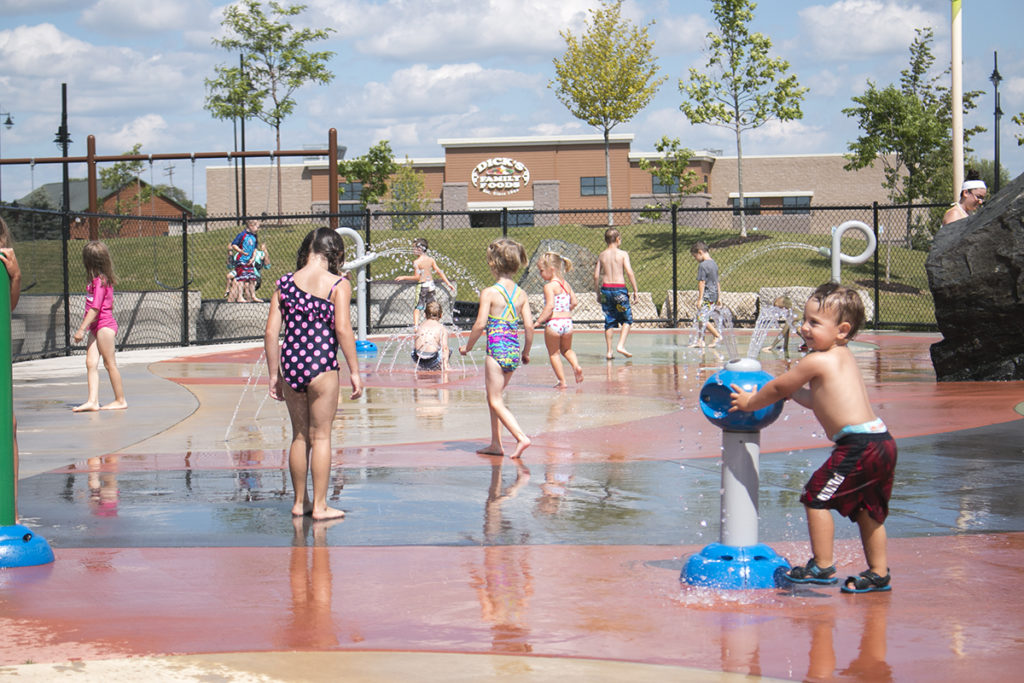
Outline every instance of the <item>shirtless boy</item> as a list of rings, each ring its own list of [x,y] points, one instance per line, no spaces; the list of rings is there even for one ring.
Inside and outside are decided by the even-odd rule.
[[[800,332],[811,351],[792,368],[769,382],[754,394],[732,384],[732,410],[755,411],[786,398],[791,398],[811,410],[835,445],[830,458],[812,475],[800,498],[805,507],[813,557],[805,565],[792,568],[786,577],[793,583],[834,584],[834,523],[830,510],[834,509],[858,524],[868,569],[857,576],[848,577],[841,588],[844,593],[861,593],[890,590],[885,522],[892,488],[897,448],[884,423],[873,413],[861,372],[853,355],[847,346],[865,320],[864,304],[856,292],[834,283],[828,283],[817,288],[807,301]]]
[[[631,301],[635,304],[637,297],[637,285],[627,252],[619,248],[621,243],[621,234],[616,228],[608,228],[605,232],[606,249],[599,255],[594,272],[594,287],[603,295],[602,302],[605,318],[606,359],[613,360],[612,346],[613,328],[622,326],[616,351],[628,358],[633,355],[625,349],[625,342],[632,324]],[[631,296],[625,285],[627,275],[632,289]]]
[[[414,327],[418,327],[421,311],[423,311],[428,303],[435,301],[433,273],[436,272],[454,294],[455,288],[433,258],[427,255],[428,243],[425,238],[417,238],[413,243],[416,258],[413,263],[414,275],[397,276],[396,281],[403,282],[417,282],[417,302],[413,313]]]

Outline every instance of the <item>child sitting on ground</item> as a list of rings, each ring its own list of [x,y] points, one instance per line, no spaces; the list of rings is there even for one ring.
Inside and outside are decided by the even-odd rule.
[[[425,321],[417,328],[412,356],[417,370],[448,370],[450,351],[448,344],[448,331],[441,322],[442,314],[441,305],[435,301],[431,301],[424,308]]]
[[[791,369],[752,394],[733,384],[732,410],[752,412],[789,397],[812,409],[819,422],[835,443],[831,458],[813,474],[799,499],[805,506],[813,556],[805,566],[793,567],[786,576],[793,583],[834,584],[834,524],[830,510],[834,509],[858,524],[868,569],[857,576],[849,576],[842,587],[842,592],[857,593],[891,590],[887,559],[887,540],[884,522],[887,516],[897,455],[896,444],[882,421],[873,413],[860,369],[847,345],[865,321],[864,305],[856,291],[829,282],[817,288],[807,301],[800,333],[812,351]]]

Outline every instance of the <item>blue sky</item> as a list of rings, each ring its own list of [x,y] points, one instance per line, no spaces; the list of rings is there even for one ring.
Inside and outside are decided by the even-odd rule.
[[[547,85],[553,77],[552,59],[565,52],[560,29],[580,33],[596,0],[307,0],[302,22],[336,31],[316,48],[334,51],[332,84],[299,90],[297,111],[282,126],[283,148],[326,145],[327,129],[335,127],[351,158],[387,138],[398,157],[442,157],[438,138],[574,134],[599,132],[572,117]],[[203,108],[204,84],[216,65],[235,59],[210,42],[218,34],[225,4],[199,0],[146,3],[135,0],[0,0],[0,111],[12,114],[16,126],[0,131],[0,152],[5,158],[57,156],[53,138],[60,121],[60,83],[68,82],[72,154],[84,155],[86,135],[96,136],[98,154],[118,154],[141,142],[146,153],[231,150],[232,124],[212,119]],[[784,124],[773,122],[744,135],[744,155],[842,153],[857,134],[856,123],[840,113],[871,79],[882,85],[898,81],[916,27],[932,26],[937,72],[949,65],[950,4],[949,0],[761,0],[752,27],[772,37],[774,54],[789,60],[801,84],[810,88],[803,105],[804,119]],[[662,134],[677,137],[691,149],[717,149],[734,156],[736,147],[730,131],[706,125],[691,126],[679,111],[678,80],[705,63],[704,36],[713,28],[707,0],[626,0],[623,13],[638,25],[650,23],[661,72],[668,77],[654,101],[632,121],[621,124],[613,132],[634,134],[633,151],[650,151]],[[1024,151],[1012,136],[1024,130],[1009,119],[1024,108],[1024,52],[1019,35],[1024,12],[1019,0],[964,0],[964,87],[986,91],[965,123],[989,128],[971,142],[978,157],[993,158],[993,50],[1000,54],[1002,122],[1001,163],[1015,176],[1024,170]],[[38,166],[32,174],[27,167],[2,167],[2,198],[10,202],[42,183],[59,180],[59,166]],[[273,149],[272,129],[254,120],[247,127],[247,149]],[[189,161],[174,166],[173,183],[192,195],[193,180]],[[197,163],[194,200],[205,203],[203,164]],[[165,161],[155,163],[154,182],[169,182]],[[85,176],[82,165],[71,174]]]

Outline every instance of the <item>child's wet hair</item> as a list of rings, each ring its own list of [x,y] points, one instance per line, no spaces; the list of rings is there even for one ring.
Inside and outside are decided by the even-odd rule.
[[[342,268],[345,261],[345,248],[343,239],[335,230],[325,227],[321,227],[310,232],[304,239],[297,253],[296,270],[302,269],[307,263],[310,254],[314,253],[324,256],[327,261],[328,271],[334,274],[340,274]]]
[[[537,263],[538,267],[552,268],[559,273],[564,273],[572,270],[573,265],[571,260],[554,251],[549,251],[540,256]]]
[[[856,290],[831,282],[818,286],[807,300],[816,300],[821,310],[835,311],[837,324],[847,323],[851,326],[846,340],[852,340],[865,322],[866,315],[863,301]]]
[[[440,304],[436,301],[432,301],[427,303],[424,309],[424,314],[427,319],[431,319],[440,320],[442,316],[442,309]]]
[[[489,265],[498,276],[512,276],[527,263],[527,257],[525,249],[519,242],[506,238],[501,238],[492,242],[487,248],[487,260]]]
[[[621,234],[619,230],[615,228],[607,228],[604,234],[605,242],[609,245],[615,242],[620,238]]]
[[[9,248],[13,247],[13,236],[3,218],[0,216],[0,248]]]
[[[413,246],[423,251],[424,253],[428,251],[428,239],[420,237],[413,240]]]
[[[114,270],[110,253],[106,244],[100,241],[89,241],[83,247],[82,256],[84,269],[90,280],[101,276],[108,285],[114,286],[115,282]]]

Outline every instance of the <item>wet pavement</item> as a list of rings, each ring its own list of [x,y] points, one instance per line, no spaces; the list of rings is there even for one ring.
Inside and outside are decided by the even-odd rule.
[[[267,400],[259,345],[120,353],[129,410],[71,415],[86,390],[81,357],[16,364],[15,403],[22,454],[19,513],[24,523],[51,543],[58,558],[52,566],[0,571],[0,672],[33,677],[137,675],[192,678],[210,674],[236,680],[310,680],[356,676],[369,680],[580,677],[601,680],[729,680],[732,673],[810,680],[958,680],[966,676],[1010,677],[1020,665],[1024,599],[1007,586],[1020,585],[1024,506],[1015,490],[1022,479],[1024,382],[936,384],[927,352],[934,335],[862,334],[855,349],[875,409],[898,439],[900,452],[888,528],[894,590],[888,594],[845,596],[835,588],[717,592],[679,586],[684,557],[718,538],[721,433],[701,416],[696,401],[701,384],[726,360],[712,351],[687,349],[684,334],[636,331],[629,339],[634,358],[605,362],[603,335],[579,332],[574,344],[587,376],[582,385],[558,392],[540,338],[530,364],[515,372],[506,401],[534,441],[521,463],[474,453],[489,438],[479,352],[446,374],[412,372],[401,344],[381,344],[383,358],[361,360],[367,394],[354,403],[343,398],[335,425],[331,501],[348,515],[338,524],[292,520],[286,453],[290,430],[284,405]],[[811,413],[790,402],[779,420],[761,434],[760,539],[796,563],[809,554],[799,490],[830,449]],[[844,576],[864,569],[855,525],[837,519],[839,572]],[[296,650],[325,659],[332,675],[295,659]],[[761,353],[767,372],[782,373],[787,359]],[[109,400],[105,374],[101,372],[101,400]]]

